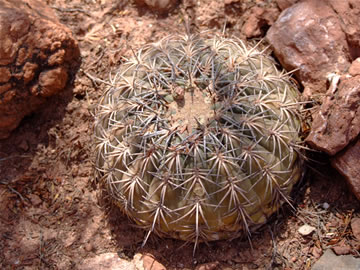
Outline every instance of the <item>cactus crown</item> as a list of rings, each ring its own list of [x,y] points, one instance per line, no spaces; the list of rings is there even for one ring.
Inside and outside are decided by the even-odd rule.
[[[271,58],[255,48],[250,48],[241,41],[217,36],[208,38],[203,34],[181,36],[170,36],[156,43],[147,45],[136,53],[134,57],[123,64],[112,80],[113,85],[103,95],[96,114],[95,132],[96,140],[96,169],[114,202],[135,222],[148,231],[147,238],[153,232],[161,236],[167,236],[194,242],[233,238],[262,224],[285,201],[289,202],[288,196],[293,186],[301,176],[301,161],[297,149],[301,123],[299,115],[300,106],[297,100],[297,90],[286,74],[279,72]]]

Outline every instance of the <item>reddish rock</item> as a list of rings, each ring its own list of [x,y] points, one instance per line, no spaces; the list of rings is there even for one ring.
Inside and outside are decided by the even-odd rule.
[[[353,218],[351,221],[351,227],[353,234],[358,241],[360,241],[360,218]]]
[[[300,0],[276,0],[276,2],[278,6],[281,10],[283,10],[290,7],[291,6],[299,1]]]
[[[65,86],[67,82],[68,75],[67,70],[63,67],[59,67],[54,69],[44,71],[40,73],[39,78],[39,92],[41,96],[46,97],[52,96],[62,90]]]
[[[321,256],[323,252],[322,248],[315,246],[314,246],[311,251],[311,253],[314,257],[315,259],[319,259]]]
[[[311,131],[306,140],[312,147],[325,152],[330,155],[334,155],[347,146],[349,142],[355,139],[360,134],[360,76],[356,77],[342,78],[339,85],[334,89],[330,88],[323,103],[314,118]]]
[[[251,38],[260,36],[260,35],[264,34],[264,30],[271,26],[276,20],[279,16],[279,12],[277,8],[272,8],[266,9],[258,6],[254,6],[256,7],[251,8],[250,13],[245,23],[242,27],[242,32],[247,38]]]
[[[360,173],[358,164],[360,160],[359,155],[359,143],[360,123],[360,75],[360,60],[351,60],[360,57],[360,25],[358,21],[360,14],[360,7],[357,0],[326,0],[318,1],[304,0],[292,5],[290,0],[276,0],[279,8],[285,8],[275,23],[268,31],[267,38],[274,50],[275,54],[283,66],[289,70],[297,70],[294,74],[304,86],[304,97],[313,98],[320,93],[325,93],[322,104],[317,113],[313,115],[312,129],[306,140],[312,147],[325,152],[333,156],[332,163],[346,178],[357,197],[360,198]],[[333,79],[327,92],[326,91],[328,78],[330,74],[341,74],[339,86]],[[352,77],[346,76],[347,71]]]
[[[24,116],[32,112],[47,101],[47,98],[63,91],[79,65],[80,54],[77,42],[73,37],[70,30],[59,22],[53,10],[38,0],[0,0],[0,116],[0,139],[8,137],[10,133],[19,123]]]
[[[332,248],[336,255],[346,255],[351,253],[352,249],[352,247],[349,247],[351,246],[344,244],[340,244],[342,245],[337,245]]]
[[[348,71],[351,76],[355,76],[360,75],[360,58],[357,58],[357,59],[353,61],[349,69],[349,71]]]
[[[354,143],[350,144],[345,150],[341,152],[332,160],[332,164],[345,178],[356,197],[360,200],[360,165],[359,167],[360,159],[360,139],[356,139],[358,140]]]
[[[275,54],[283,66],[288,70],[298,69],[294,74],[305,87],[304,94],[310,96],[315,93],[326,93],[326,78],[329,73],[342,73],[346,71],[350,65],[350,49],[347,43],[341,20],[338,15],[326,1],[303,1],[293,5],[282,12],[278,19],[269,30],[266,37],[273,48]]]
[[[0,95],[4,93],[10,89],[11,88],[11,84],[9,83],[5,83],[7,84],[0,84]]]
[[[24,84],[27,84],[34,79],[36,70],[38,69],[38,65],[34,63],[26,62],[23,67],[23,74]]]
[[[344,33],[345,33],[347,42],[349,47],[352,58],[355,59],[360,56],[360,26],[359,22],[360,12],[359,0],[326,0],[326,1],[338,15],[340,19],[342,28]]]
[[[9,68],[1,67],[0,68],[0,83],[5,83],[9,81],[11,77],[11,74]]]
[[[34,194],[29,194],[28,197],[30,200],[33,206],[37,207],[40,206],[40,203],[41,205],[43,201],[41,199],[38,195]]]

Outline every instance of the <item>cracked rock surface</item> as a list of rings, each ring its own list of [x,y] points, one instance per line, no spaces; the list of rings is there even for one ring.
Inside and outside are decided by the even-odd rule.
[[[80,55],[79,47],[70,30],[59,22],[52,9],[37,0],[0,0],[0,116],[0,139],[7,138],[13,129],[17,127],[24,116],[38,109],[40,105],[45,104],[48,98],[59,93],[65,89],[78,67]]]
[[[343,149],[360,134],[360,76],[345,78],[340,79],[341,81],[337,89],[329,89],[325,99],[319,110],[315,115],[312,125],[312,129],[306,140],[312,147],[325,152],[330,155],[334,155]]]
[[[275,54],[283,66],[288,70],[296,70],[294,74],[304,87],[304,96],[308,98],[318,97],[326,92],[326,83],[329,73],[335,73],[342,74],[346,73],[352,61],[360,55],[360,27],[357,21],[360,14],[360,8],[355,1],[349,0],[339,1],[333,0],[313,1],[305,0],[292,5],[286,1],[279,1],[281,5],[288,8],[284,9],[277,20],[269,30],[266,37],[274,50]]]

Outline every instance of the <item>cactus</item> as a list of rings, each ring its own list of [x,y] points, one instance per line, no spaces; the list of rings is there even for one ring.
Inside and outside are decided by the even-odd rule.
[[[277,70],[275,63],[269,56],[255,47],[251,48],[240,40],[202,34],[180,36],[169,36],[156,43],[147,45],[141,49],[130,59],[124,62],[111,80],[111,86],[102,97],[95,115],[96,166],[97,178],[105,185],[112,200],[129,218],[147,231],[145,243],[151,233],[166,237],[170,237],[195,242],[195,246],[200,242],[231,238],[250,233],[265,222],[285,202],[289,202],[289,193],[302,174],[302,160],[299,149],[301,125],[300,104],[297,100],[298,92],[288,75]]]

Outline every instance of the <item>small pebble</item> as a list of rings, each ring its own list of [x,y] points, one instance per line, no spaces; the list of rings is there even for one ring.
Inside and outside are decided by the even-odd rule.
[[[319,259],[321,257],[322,253],[322,249],[318,247],[314,246],[312,249],[312,252],[311,252],[315,259]]]
[[[325,201],[322,205],[322,208],[326,210],[331,206],[326,202]]]
[[[29,145],[27,141],[26,140],[22,140],[18,146],[21,150],[25,151],[25,152],[29,150]]]
[[[31,194],[28,196],[33,206],[37,207],[38,206],[42,203],[42,201],[40,197],[38,195],[34,194]]]
[[[298,229],[298,231],[299,233],[304,236],[310,235],[312,232],[316,230],[316,228],[312,226],[306,224],[302,226]]]
[[[84,247],[84,248],[87,252],[91,252],[93,249],[93,247],[91,243],[86,243]]]
[[[339,245],[332,247],[332,248],[336,255],[346,255],[351,253],[352,249],[349,245],[343,244],[344,245]]]

